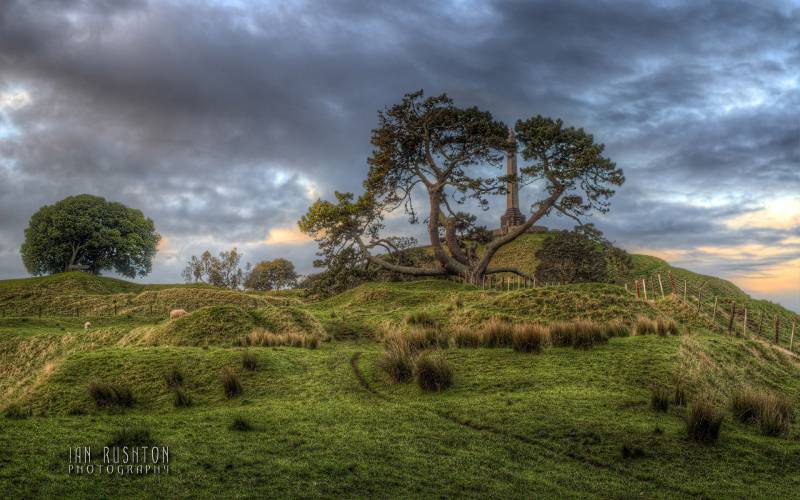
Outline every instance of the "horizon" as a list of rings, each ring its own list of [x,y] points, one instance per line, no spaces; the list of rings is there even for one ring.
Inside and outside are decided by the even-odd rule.
[[[245,263],[285,256],[305,275],[311,272],[316,245],[299,232],[295,223],[316,198],[331,199],[335,190],[360,192],[377,111],[400,100],[404,93],[423,88],[428,96],[446,92],[461,106],[479,106],[507,124],[540,113],[591,132],[627,176],[607,215],[589,218],[613,241],[630,252],[658,256],[679,267],[727,279],[752,295],[800,312],[800,124],[800,5],[796,2],[545,4],[459,2],[401,7],[353,2],[314,6],[293,1],[274,8],[247,2],[123,2],[105,7],[86,3],[39,10],[35,3],[12,2],[0,6],[0,279],[28,277],[18,253],[25,227],[35,210],[71,195],[89,193],[142,210],[162,236],[152,273],[137,283],[176,283],[189,256],[239,247]],[[479,213],[479,222],[495,228],[505,207],[500,196],[489,211]],[[391,219],[390,232],[420,236],[399,217]],[[550,216],[540,223],[556,229],[572,227],[566,219]],[[537,198],[533,189],[519,191],[523,209]]]

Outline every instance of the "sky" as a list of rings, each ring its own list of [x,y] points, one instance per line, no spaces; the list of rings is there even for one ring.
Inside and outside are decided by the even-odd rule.
[[[311,272],[316,246],[298,232],[296,222],[314,199],[332,197],[334,190],[360,192],[378,111],[399,101],[405,93],[424,88],[427,96],[447,92],[459,106],[478,106],[508,124],[540,113],[590,131],[627,176],[608,214],[590,219],[612,240],[629,251],[660,256],[677,266],[730,279],[756,297],[767,298],[800,312],[800,3],[779,1],[537,2],[418,1],[386,2],[362,1],[286,2],[135,0],[3,0],[0,4],[0,279],[26,275],[18,252],[28,220],[38,208],[73,194],[90,193],[143,210],[163,236],[152,272],[144,282],[177,282],[187,258],[206,249],[216,252],[236,246],[249,262],[278,257],[290,258],[302,273]],[[494,227],[505,203],[498,196],[496,206],[479,217]],[[527,188],[520,193],[524,208],[542,194]],[[553,217],[542,222],[551,227],[569,227],[567,221]],[[396,227],[409,235],[420,228]]]

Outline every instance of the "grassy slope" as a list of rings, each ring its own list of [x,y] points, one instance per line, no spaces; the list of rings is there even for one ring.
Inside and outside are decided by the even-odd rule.
[[[240,347],[131,346],[125,339],[137,328],[156,328],[162,334],[172,330],[161,318],[138,315],[95,318],[93,331],[86,335],[78,318],[0,318],[0,408],[15,400],[35,415],[29,419],[0,419],[0,490],[15,496],[206,496],[436,496],[580,496],[757,496],[768,488],[773,496],[792,496],[800,485],[800,479],[788,465],[800,458],[800,424],[795,422],[787,438],[767,438],[727,417],[719,445],[698,446],[685,439],[685,408],[674,407],[662,415],[647,408],[651,386],[671,386],[679,376],[692,394],[709,391],[722,407],[733,389],[744,382],[773,387],[800,403],[800,368],[798,363],[759,341],[707,334],[692,313],[669,301],[645,304],[613,285],[558,286],[509,292],[483,291],[448,282],[429,280],[409,283],[372,283],[305,307],[269,302],[283,320],[310,312],[335,338],[318,349],[247,348],[260,358],[257,372],[243,371]],[[692,326],[691,336],[618,338],[589,352],[556,347],[534,357],[506,349],[450,349],[445,353],[455,370],[455,386],[442,394],[422,394],[416,386],[391,384],[377,365],[382,347],[372,339],[384,323],[402,323],[407,314],[424,310],[442,326],[473,325],[496,314],[514,321],[545,321],[587,316],[599,319],[630,318],[638,314],[673,316]],[[172,472],[169,476],[122,478],[66,476],[66,449],[78,445],[104,446],[116,430],[137,426],[148,428],[157,442],[172,449]],[[135,407],[121,412],[96,409],[87,394],[87,384],[97,378],[127,383],[135,391]],[[68,294],[83,300],[126,293],[136,298],[149,291],[89,276]],[[229,294],[201,288],[193,301],[239,315],[261,310],[248,307],[257,295]],[[162,376],[173,366],[181,368],[194,406],[176,410]],[[228,365],[241,374],[245,395],[228,401],[223,394],[219,373]],[[189,323],[180,333],[194,339],[208,328],[229,333],[227,322],[215,323]],[[5,299],[31,302],[24,280],[0,287],[16,289]],[[257,428],[247,434],[227,429],[236,415],[246,416]],[[68,275],[28,282],[64,293],[57,280],[77,283]],[[623,458],[622,446],[644,451],[640,458]],[[637,267],[657,261],[638,259]]]

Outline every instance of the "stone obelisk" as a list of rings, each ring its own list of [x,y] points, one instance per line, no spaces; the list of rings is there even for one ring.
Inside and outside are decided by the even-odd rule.
[[[507,187],[507,207],[505,213],[501,217],[501,230],[504,234],[511,228],[525,223],[526,218],[521,212],[519,208],[519,188],[517,180],[517,155],[516,142],[513,130],[509,126],[508,133],[507,162],[506,160],[507,171],[506,175],[510,177]]]

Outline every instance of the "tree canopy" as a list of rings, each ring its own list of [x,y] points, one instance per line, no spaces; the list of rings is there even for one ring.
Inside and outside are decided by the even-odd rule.
[[[240,267],[241,255],[235,247],[228,251],[220,252],[218,256],[214,256],[207,250],[198,257],[193,254],[181,274],[187,283],[202,283],[225,288],[237,289],[243,284],[245,273]]]
[[[559,231],[551,234],[543,243],[541,248],[536,252],[537,264],[535,275],[539,282],[564,284],[586,282],[614,282],[622,278],[632,268],[632,260],[629,254],[605,239],[600,231],[590,224],[576,226],[572,231]]]
[[[466,275],[477,282],[485,275],[502,272],[522,273],[515,268],[491,268],[490,262],[498,250],[524,233],[544,216],[555,213],[577,219],[595,212],[606,212],[615,187],[624,183],[623,171],[602,154],[605,147],[583,130],[565,126],[561,120],[539,116],[517,121],[511,134],[505,124],[494,119],[490,112],[474,107],[459,109],[446,94],[426,98],[421,90],[405,95],[400,102],[378,113],[378,128],[372,131],[373,152],[368,160],[369,169],[361,196],[336,192],[334,201],[317,200],[299,222],[300,229],[315,239],[320,246],[318,266],[327,266],[339,255],[350,255],[356,262],[369,263],[393,272],[417,276]],[[542,195],[531,206],[527,221],[504,234],[492,236],[483,228],[476,226],[476,216],[457,209],[470,200],[481,209],[488,209],[490,197],[505,194],[510,179],[522,186],[536,186]],[[415,240],[382,235],[385,216],[402,209],[412,224],[424,222],[436,265],[429,267],[400,264],[389,256],[399,254],[415,244]],[[526,162],[512,180],[501,168],[502,157],[518,152]],[[421,214],[415,205],[421,198],[427,209]],[[475,251],[482,244],[482,252]]]
[[[101,197],[84,194],[66,198],[52,205],[43,206],[31,217],[20,252],[26,269],[34,275],[50,274],[66,271],[78,267],[94,274],[110,269],[126,277],[144,276],[150,272],[160,236],[155,230],[153,221],[145,217],[141,211],[116,202],[110,202]]]
[[[286,259],[280,258],[272,260],[259,262],[253,266],[247,275],[245,282],[245,287],[250,289],[263,291],[284,289],[296,286],[298,277],[293,263]]]

